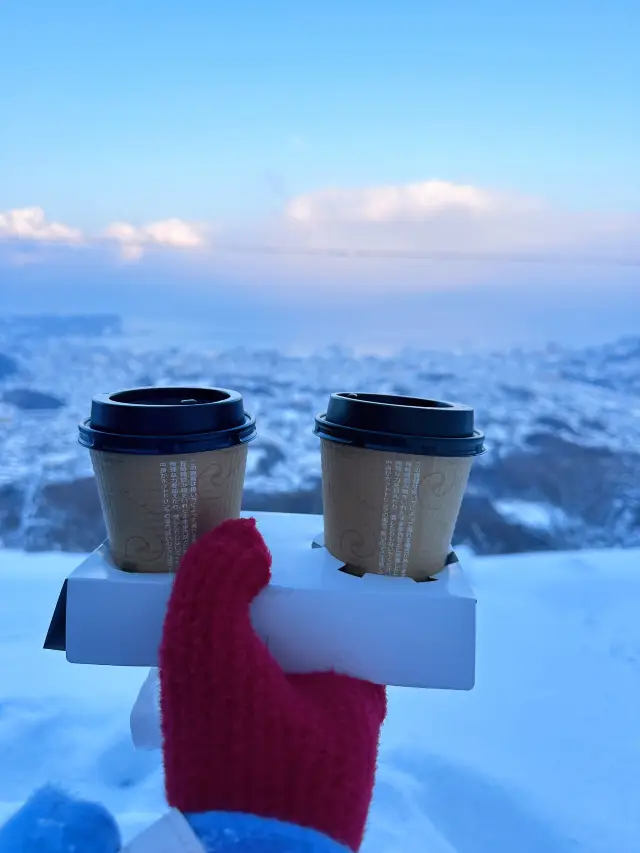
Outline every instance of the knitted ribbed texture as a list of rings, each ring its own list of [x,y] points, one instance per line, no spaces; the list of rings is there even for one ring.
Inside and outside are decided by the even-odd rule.
[[[170,804],[184,812],[239,811],[313,828],[357,851],[360,847],[371,800],[379,735],[386,709],[386,696],[382,687],[333,673],[286,676],[251,627],[248,604],[269,581],[271,558],[254,520],[229,520],[194,544],[185,556],[176,577],[166,617],[160,657],[162,723],[167,797]]]

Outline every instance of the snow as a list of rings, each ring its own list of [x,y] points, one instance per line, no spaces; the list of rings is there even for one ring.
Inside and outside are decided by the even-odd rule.
[[[639,386],[637,363],[640,346],[637,339],[616,341],[597,347],[516,349],[486,353],[474,351],[439,351],[410,348],[385,355],[363,355],[344,347],[332,346],[303,355],[247,348],[221,349],[204,348],[184,335],[178,347],[167,346],[166,328],[152,325],[146,338],[131,332],[104,337],[48,334],[51,318],[41,318],[37,334],[18,317],[0,323],[0,349],[16,356],[21,372],[2,381],[5,393],[19,387],[46,391],[65,400],[65,407],[47,412],[21,411],[6,405],[0,412],[0,448],[3,460],[0,483],[12,483],[38,476],[47,482],[61,482],[91,474],[89,455],[77,442],[77,423],[87,417],[96,389],[109,390],[140,385],[185,382],[234,388],[243,392],[248,410],[257,418],[260,432],[250,454],[257,453],[263,438],[279,437],[283,456],[260,474],[252,461],[246,480],[251,490],[273,493],[306,488],[310,475],[317,476],[320,446],[312,431],[314,415],[326,409],[328,395],[337,389],[357,388],[471,402],[477,410],[478,425],[490,438],[492,459],[527,447],[530,435],[551,434],[588,446],[604,447],[621,454],[640,443],[640,421],[636,415]]]
[[[152,322],[144,335],[113,317],[0,317],[0,351],[10,353],[18,372],[0,379],[0,547],[15,548],[83,548],[98,543],[102,530],[97,495],[87,479],[92,475],[90,455],[77,441],[77,423],[88,416],[95,391],[164,383],[217,385],[241,391],[248,411],[257,418],[258,436],[250,445],[246,477],[247,506],[271,505],[295,511],[316,506],[320,496],[320,443],[312,431],[315,416],[326,409],[329,393],[346,388],[464,401],[475,407],[477,426],[487,434],[487,454],[474,463],[469,493],[485,523],[483,533],[465,511],[458,531],[460,539],[482,551],[518,550],[531,547],[640,546],[640,532],[633,512],[638,503],[640,428],[640,338],[630,338],[590,347],[545,346],[480,352],[469,349],[442,351],[415,346],[384,354],[329,345],[321,350],[258,349],[255,344],[226,348],[213,327],[206,343]],[[66,405],[54,411],[26,411],[1,400],[18,389],[45,392],[64,400]],[[594,471],[603,485],[597,500],[592,496]],[[493,511],[500,500],[499,519]]]
[[[364,853],[618,853],[640,850],[640,729],[637,722],[640,705],[640,549],[470,558],[466,565],[479,598],[477,687],[470,694],[391,689],[388,719],[383,732],[379,773]],[[80,557],[66,554],[30,555],[0,550],[0,820],[17,808],[34,787],[46,781],[58,781],[80,795],[101,800],[115,813],[127,838],[156,818],[164,809],[159,754],[134,751],[129,738],[129,714],[146,671],[70,666],[61,653],[42,650],[42,642],[61,582]]]
[[[507,500],[494,500],[494,507],[504,518],[516,524],[520,524],[531,529],[542,531],[547,531],[556,526],[567,524],[568,520],[565,513],[559,508],[547,503],[513,499]]]

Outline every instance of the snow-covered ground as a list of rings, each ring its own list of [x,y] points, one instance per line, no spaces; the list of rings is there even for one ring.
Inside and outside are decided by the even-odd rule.
[[[629,550],[475,558],[467,567],[479,599],[477,688],[469,694],[393,689],[383,737],[379,775],[365,851],[369,853],[634,853],[640,849],[640,574],[640,550]],[[127,838],[163,811],[161,771],[157,753],[135,753],[129,739],[129,713],[146,671],[70,666],[61,653],[43,651],[42,642],[61,582],[78,558],[65,554],[32,555],[0,550],[0,820],[17,807],[35,786],[52,779],[85,796],[103,801],[115,812]]]

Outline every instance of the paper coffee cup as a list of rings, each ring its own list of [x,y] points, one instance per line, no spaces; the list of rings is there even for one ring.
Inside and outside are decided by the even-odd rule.
[[[483,452],[484,435],[473,428],[473,409],[455,404],[389,395],[332,394],[327,413],[316,418],[316,433],[323,439],[321,443],[325,545],[331,554],[346,564],[365,572],[422,579],[436,574],[444,568],[474,456]]]
[[[236,392],[211,388],[139,388],[99,395],[93,399],[91,417],[80,426],[80,443],[89,447],[107,530],[111,555],[118,568],[135,572],[173,572],[178,568],[183,554],[195,540],[227,519],[240,516],[248,443],[255,435],[255,421],[245,412],[241,395]]]

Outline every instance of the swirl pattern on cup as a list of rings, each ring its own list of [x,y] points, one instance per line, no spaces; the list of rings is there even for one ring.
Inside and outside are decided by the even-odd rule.
[[[126,540],[124,552],[124,559],[135,563],[142,562],[153,562],[161,559],[165,552],[165,546],[163,540],[158,536],[153,537],[156,543],[154,547],[149,539],[139,535],[135,535],[130,537]]]
[[[377,547],[377,539],[373,530],[369,529],[360,530],[350,529],[346,529],[341,532],[340,537],[340,541],[342,549],[353,556],[357,560],[367,559],[371,557],[375,554]]]
[[[197,477],[197,489],[198,495],[206,500],[219,500],[224,496],[228,487],[228,482],[232,474],[232,470],[227,464],[223,465],[220,461],[214,461]]]

